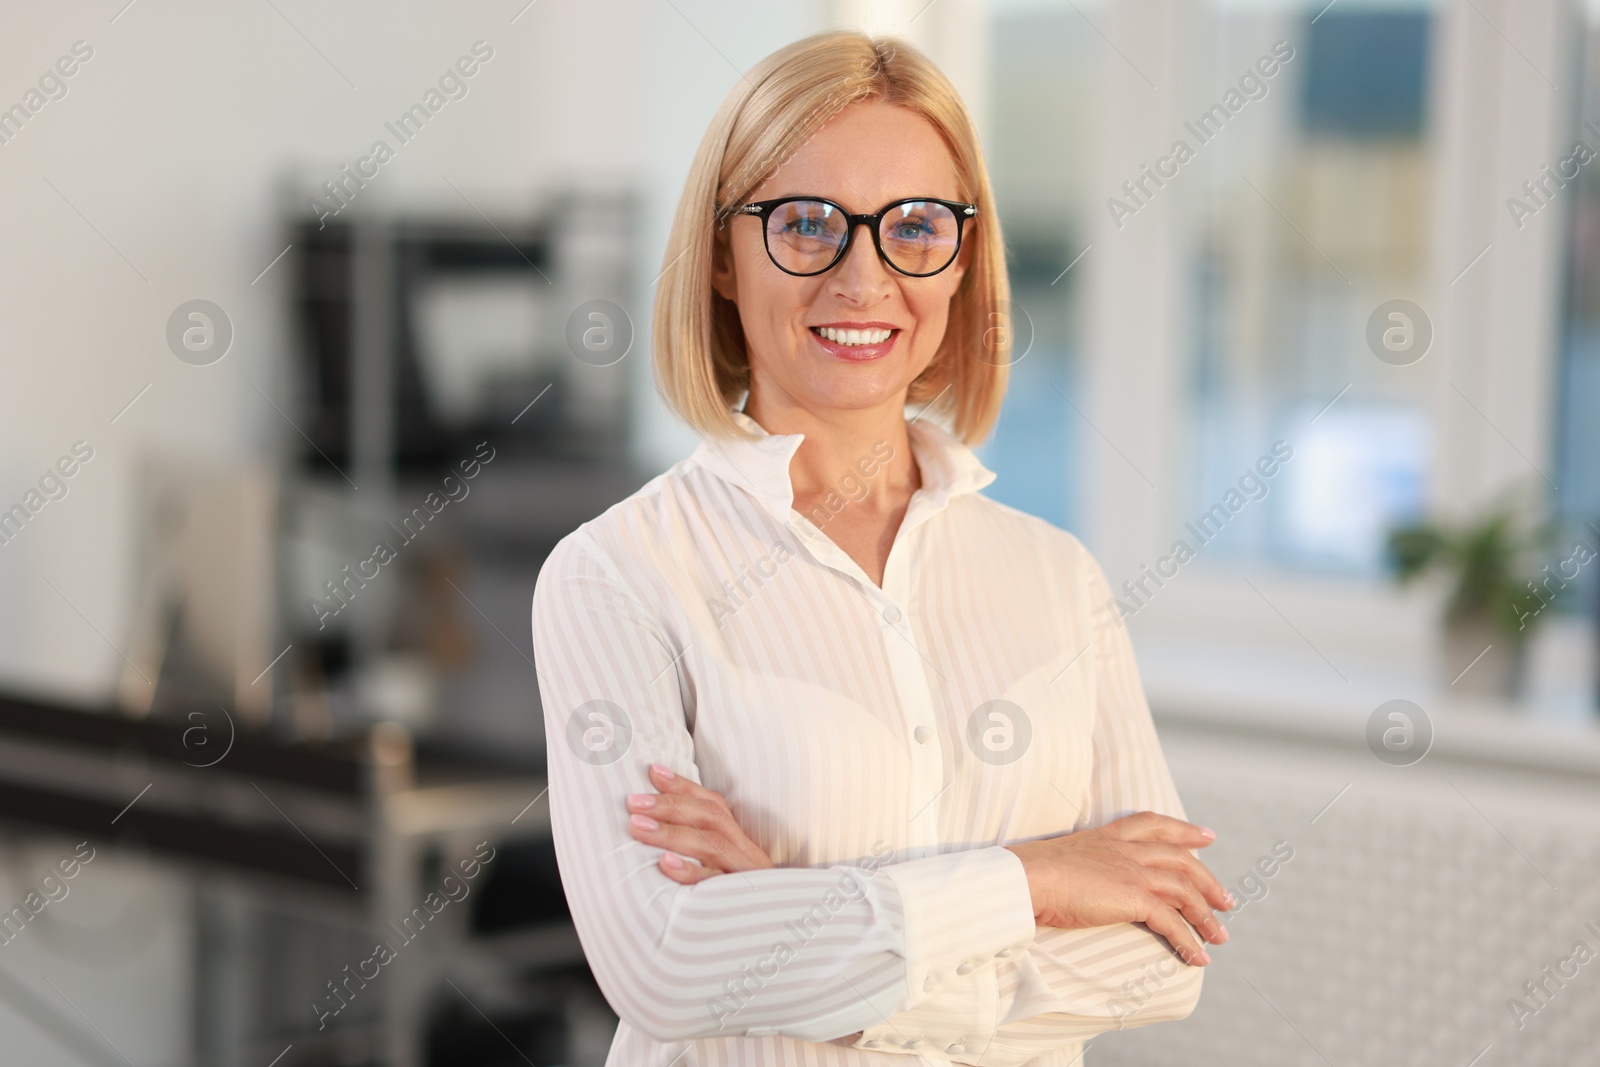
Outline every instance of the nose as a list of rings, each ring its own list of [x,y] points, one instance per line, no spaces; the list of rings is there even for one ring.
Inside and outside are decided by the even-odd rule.
[[[828,273],[830,284],[839,295],[847,297],[858,303],[868,304],[884,293],[891,284],[890,269],[878,254],[871,224],[864,221],[856,221],[851,224],[852,239],[850,247],[841,261]],[[868,231],[864,233],[856,232],[858,226]]]

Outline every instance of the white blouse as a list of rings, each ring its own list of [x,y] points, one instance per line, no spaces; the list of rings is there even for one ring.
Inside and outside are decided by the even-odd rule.
[[[830,1067],[948,1063],[1069,1067],[1088,1038],[1108,1030],[1186,1017],[1197,1002],[1202,975],[1141,924],[1070,930],[1036,926],[1021,861],[1001,845],[1077,831],[1142,809],[1184,817],[1103,572],[1072,534],[977,493],[996,477],[950,432],[920,417],[908,429],[921,478],[890,549],[881,589],[824,531],[892,453],[883,441],[809,518],[794,510],[789,464],[804,435],[765,435],[752,442],[705,438],[691,455],[561,540],[541,569],[532,601],[532,633],[546,731],[553,837],[566,896],[592,973],[620,1020],[607,1066],[736,1065]],[[629,836],[626,794],[655,791],[646,769],[657,761],[724,795],[738,823],[778,866],[679,886],[657,868],[660,851]]]

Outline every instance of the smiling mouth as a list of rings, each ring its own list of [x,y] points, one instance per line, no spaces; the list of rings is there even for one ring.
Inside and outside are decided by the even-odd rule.
[[[830,327],[809,327],[812,333],[824,339],[844,347],[868,346],[880,344],[887,341],[900,331],[894,329],[876,328],[855,330],[849,329],[838,329]]]

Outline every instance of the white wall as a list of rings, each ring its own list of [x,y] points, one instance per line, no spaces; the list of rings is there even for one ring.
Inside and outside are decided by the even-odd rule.
[[[0,106],[9,106],[78,39],[94,48],[61,99],[49,102],[0,151],[0,207],[6,250],[0,273],[0,507],[9,507],[74,440],[88,440],[96,456],[71,482],[69,496],[46,506],[0,556],[0,674],[7,682],[103,697],[119,669],[129,597],[125,529],[135,459],[157,446],[200,458],[268,454],[296,433],[256,392],[257,386],[285,408],[284,263],[250,284],[283,248],[275,188],[294,169],[320,184],[387,134],[382,125],[421,97],[447,67],[481,38],[495,55],[359,195],[355,205],[403,202],[470,213],[447,179],[482,208],[521,205],[546,182],[579,175],[615,179],[638,173],[649,114],[639,108],[648,25],[662,7],[626,0],[536,3],[512,23],[522,0],[451,5],[304,2],[215,5],[193,0],[134,4],[113,21],[121,4],[76,2],[12,7],[0,38]],[[219,364],[194,368],[175,359],[164,343],[165,320],[179,303],[199,296],[220,303],[235,323],[234,347]],[[148,384],[152,388],[113,425],[110,420]]]

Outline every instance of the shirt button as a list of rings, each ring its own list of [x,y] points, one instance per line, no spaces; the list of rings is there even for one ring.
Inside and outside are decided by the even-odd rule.
[[[924,985],[924,991],[931,991],[935,988],[936,982],[934,977],[930,974],[925,980]]]
[[[918,725],[913,732],[914,739],[920,744],[925,744],[933,737],[933,732],[931,728],[926,725]]]
[[[907,1049],[915,1049],[921,1047],[922,1043],[921,1039],[913,1039],[903,1042],[901,1047]]]
[[[860,1042],[858,1047],[865,1048],[880,1048],[881,1042],[875,1039],[868,1039]]]
[[[975,969],[975,965],[970,961],[965,961],[956,967],[956,973],[960,975],[966,975]]]
[[[883,618],[892,625],[898,623],[901,618],[901,612],[897,607],[890,605],[883,610]]]
[[[949,1054],[959,1054],[965,1052],[965,1047],[960,1041],[947,1046],[945,1051]]]

